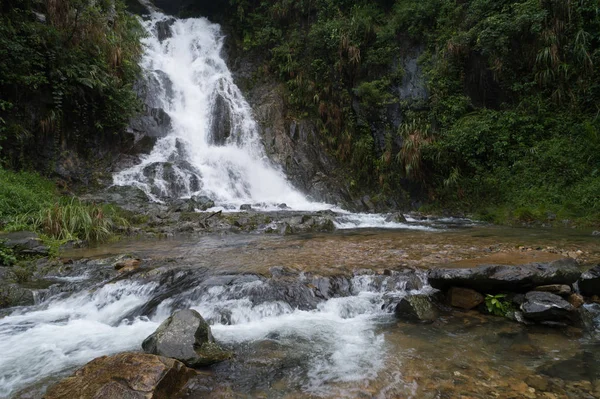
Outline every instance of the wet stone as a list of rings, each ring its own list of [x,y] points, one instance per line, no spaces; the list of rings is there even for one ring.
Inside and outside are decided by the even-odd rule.
[[[525,302],[521,305],[521,309],[525,318],[536,321],[545,322],[560,322],[571,321],[573,317],[573,313],[572,312],[574,309],[572,305],[559,296],[552,293],[533,291],[526,294],[525,298]]]
[[[548,292],[563,296],[569,295],[572,291],[570,285],[553,284],[549,285],[539,286],[535,288],[535,291]]]
[[[451,306],[456,307],[467,310],[473,309],[484,302],[484,298],[481,294],[474,290],[466,288],[452,287],[448,292],[449,301]]]
[[[165,322],[164,321],[154,333],[144,340],[142,347],[145,352],[179,360],[191,367],[204,367],[228,359],[231,355],[219,347],[215,342],[208,324],[196,310],[187,309],[174,312]]]
[[[408,295],[400,300],[400,302],[396,305],[395,312],[396,316],[401,319],[411,321],[416,321],[433,322],[438,318],[439,312],[434,303],[433,299],[430,295],[422,294],[417,294],[415,295]]]
[[[152,355],[136,353],[122,353],[111,357],[105,356],[93,360],[77,371],[71,376],[50,387],[43,397],[47,399],[68,399],[72,398],[87,399],[107,398],[156,399],[168,399],[182,396],[185,387],[189,379],[196,373],[177,360]]]
[[[598,265],[583,273],[577,283],[580,291],[583,296],[589,296],[600,295],[600,265]]]
[[[455,286],[470,288],[480,292],[490,293],[503,292],[527,292],[538,286],[554,284],[562,284],[569,285],[575,283],[581,275],[577,261],[569,257],[555,261],[546,263],[534,263],[522,265],[484,265],[472,268],[454,269],[437,268],[429,270],[428,279],[431,286],[438,289],[445,289]]]

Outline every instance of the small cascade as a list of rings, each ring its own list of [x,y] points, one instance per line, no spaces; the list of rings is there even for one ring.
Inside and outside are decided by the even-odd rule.
[[[391,317],[390,298],[400,298],[410,290],[427,290],[423,276],[411,272],[390,275],[359,275],[352,277],[287,276],[283,278],[266,278],[253,275],[209,276],[181,273],[162,279],[160,284],[153,281],[121,281],[110,283],[65,297],[59,294],[32,307],[20,308],[0,320],[0,397],[6,397],[46,377],[69,371],[99,356],[130,350],[138,350],[144,338],[150,334],[176,309],[191,308],[198,310],[213,326],[213,334],[218,341],[231,348],[258,343],[265,340],[274,341],[291,353],[302,352],[305,359],[301,364],[303,379],[301,383],[307,392],[318,393],[327,389],[328,382],[367,379],[375,376],[382,366],[385,357],[384,338],[376,332],[378,320]]]

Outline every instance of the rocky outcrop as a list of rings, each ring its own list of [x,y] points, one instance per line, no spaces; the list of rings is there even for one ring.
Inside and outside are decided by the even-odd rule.
[[[431,269],[428,274],[428,279],[431,286],[438,289],[445,290],[453,286],[470,288],[482,293],[513,292],[527,292],[538,286],[554,284],[572,285],[582,276],[578,264],[574,259],[566,258],[547,263],[535,263],[523,265],[484,265],[472,268],[452,269]]]
[[[398,318],[409,321],[433,322],[438,318],[439,312],[432,296],[425,294],[409,294],[401,299],[400,301],[396,306],[395,313]]]
[[[112,356],[103,356],[90,362],[70,376],[48,389],[44,397],[46,399],[69,399],[73,398],[84,399],[115,398],[148,399],[170,399],[182,397],[187,383],[196,373],[177,360],[147,354],[133,353],[122,353]]]
[[[253,107],[257,121],[260,127],[266,151],[270,159],[282,167],[286,175],[298,189],[309,194],[312,199],[331,203],[346,204],[351,204],[351,197],[344,178],[341,178],[341,170],[333,159],[326,152],[318,136],[317,129],[313,122],[302,119],[288,120],[283,93],[285,89],[277,83],[262,83],[253,87],[247,94],[248,101]]]
[[[164,321],[154,333],[144,340],[142,347],[145,352],[179,360],[191,367],[204,367],[228,359],[231,355],[222,349],[215,342],[208,324],[197,311],[190,309],[177,311]]]
[[[600,295],[600,265],[598,265],[583,273],[578,281],[578,286],[581,293],[585,296],[589,296]]]

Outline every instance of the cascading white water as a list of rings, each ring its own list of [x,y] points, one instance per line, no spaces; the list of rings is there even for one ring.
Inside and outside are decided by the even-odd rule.
[[[195,194],[203,194],[213,199],[218,205],[235,206],[245,203],[285,204],[295,209],[322,209],[324,204],[316,204],[309,201],[288,182],[284,174],[268,160],[265,154],[251,109],[233,80],[232,75],[221,55],[223,39],[219,26],[203,18],[176,20],[154,11],[149,19],[143,22],[149,36],[143,40],[146,49],[141,64],[147,76],[157,103],[171,118],[171,130],[168,136],[159,140],[150,154],[142,159],[140,164],[116,174],[113,181],[117,185],[132,185],[141,188],[155,201],[163,197],[188,197]],[[170,24],[170,37],[159,39],[159,30]],[[217,133],[224,137],[214,137]]]
[[[352,214],[334,205],[311,201],[292,186],[282,171],[267,158],[251,108],[234,82],[232,75],[221,55],[224,38],[219,26],[203,18],[175,19],[153,9],[149,18],[142,22],[149,36],[143,39],[145,50],[141,63],[153,106],[166,112],[170,120],[169,133],[158,140],[150,154],[142,157],[140,164],[114,174],[114,184],[120,186],[134,186],[140,188],[154,201],[203,195],[213,199],[220,210],[237,210],[241,204],[258,204],[258,208],[279,210],[278,204],[284,204],[294,210],[314,211],[332,209],[342,216],[335,222],[338,229],[368,228],[402,228],[431,229],[420,225],[389,222],[383,215],[363,214]]]
[[[129,317],[141,306],[148,302],[161,287],[156,283],[142,284],[124,281],[105,285],[93,291],[74,294],[67,298],[52,298],[43,303],[31,307],[18,309],[0,321],[0,398],[8,397],[23,388],[49,376],[68,371],[99,356],[129,350],[139,350],[141,343],[175,308],[190,307],[198,310],[213,326],[213,334],[218,341],[232,346],[274,338],[292,354],[304,353],[305,358],[300,384],[306,392],[325,395],[330,393],[329,383],[369,380],[383,367],[386,356],[383,337],[375,332],[376,319],[389,314],[382,307],[385,295],[405,295],[404,285],[384,286],[374,283],[374,276],[355,276],[350,282],[353,295],[321,302],[315,310],[299,310],[282,301],[251,301],[249,295],[265,289],[267,283],[260,281],[212,286],[198,295],[196,288],[164,300],[150,317]]]

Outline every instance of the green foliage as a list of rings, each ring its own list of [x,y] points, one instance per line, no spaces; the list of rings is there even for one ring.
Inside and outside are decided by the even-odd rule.
[[[99,205],[83,203],[75,198],[63,200],[39,211],[17,216],[14,220],[13,227],[31,226],[34,230],[42,232],[57,240],[66,240],[79,239],[94,242],[107,241],[117,233],[125,231],[129,228],[129,221],[121,215],[117,208],[107,205]]]
[[[488,294],[485,298],[485,304],[488,311],[490,313],[497,316],[505,316],[512,309],[512,304],[508,301],[503,300],[507,296],[503,294],[492,295]]]
[[[127,231],[129,227],[129,216],[118,208],[106,205],[97,205],[84,203],[75,198],[62,198],[58,195],[55,185],[49,180],[43,178],[36,174],[25,172],[13,172],[0,169],[0,220],[5,225],[5,229],[14,231],[23,230],[34,230],[46,235],[46,243],[55,247],[66,240],[77,239],[92,241],[106,241],[118,234]],[[1,248],[0,244],[0,263],[7,262],[14,262],[11,251]]]
[[[2,247],[2,242],[0,242],[0,266],[10,266],[16,263],[18,261],[17,260],[12,250],[13,249]]]
[[[41,209],[49,206],[59,198],[55,185],[49,180],[45,179],[34,173],[26,172],[13,172],[0,168],[0,225],[9,221],[16,215],[39,211]]]
[[[120,0],[112,1],[67,0],[43,1],[8,0],[1,3],[0,22],[0,158],[6,165],[17,167],[36,165],[39,161],[34,155],[41,143],[73,148],[84,146],[101,136],[120,132],[135,111],[138,104],[132,85],[139,71],[137,60],[141,50],[139,39],[142,31],[136,19],[125,12],[124,5]],[[45,16],[45,22],[39,21],[39,15]]]

